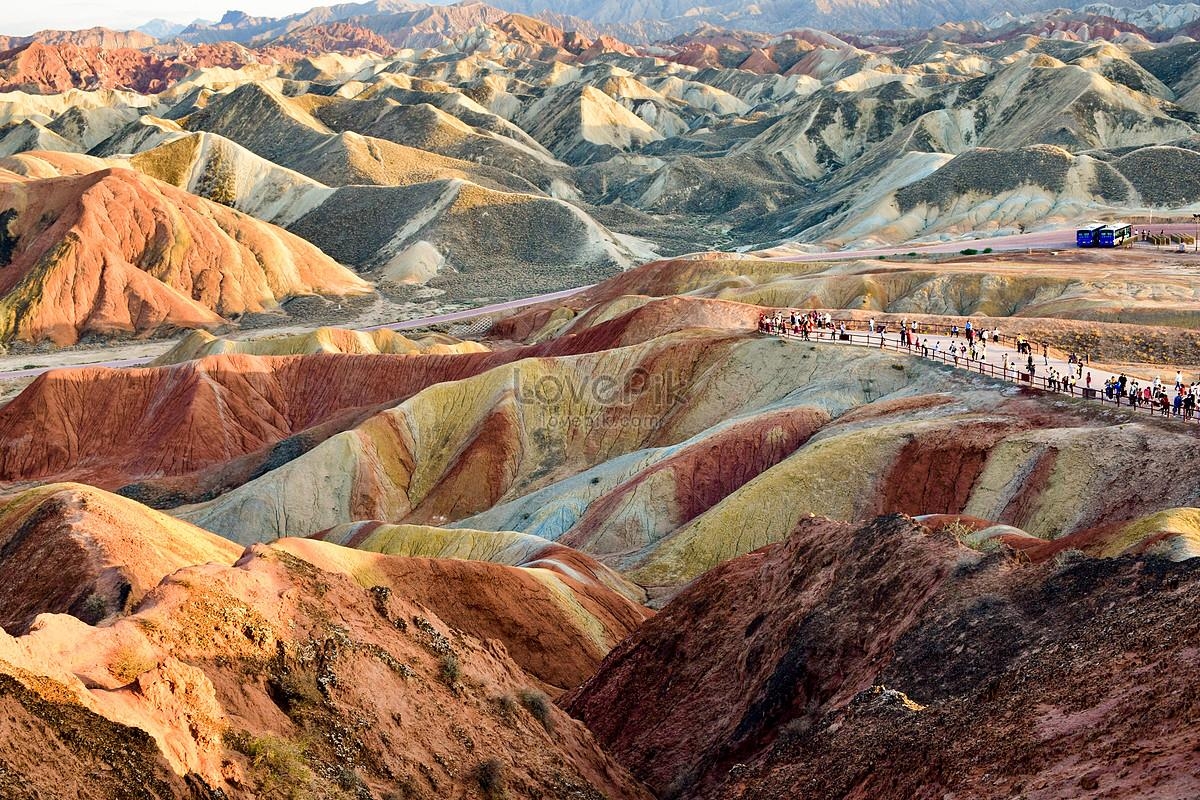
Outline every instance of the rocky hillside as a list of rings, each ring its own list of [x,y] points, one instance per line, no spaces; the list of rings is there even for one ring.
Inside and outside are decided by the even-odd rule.
[[[517,796],[574,797],[585,791],[623,798],[650,798],[641,785],[599,749],[586,729],[553,706],[544,692],[578,684],[606,651],[645,616],[632,602],[606,588],[542,570],[468,561],[393,557],[313,542],[286,542],[245,551],[161,515],[129,512],[132,503],[94,489],[52,486],[19,496],[0,519],[0,572],[19,579],[21,608],[7,607],[5,625],[20,637],[0,632],[0,714],[7,723],[0,738],[0,789],[7,798],[57,794],[67,788],[82,798],[126,795],[132,782],[145,797],[246,798],[314,792],[326,797],[377,795],[399,788],[412,797],[463,796],[502,789]],[[471,593],[472,604],[458,603],[457,586]],[[14,738],[18,728],[37,732]]]
[[[609,656],[595,677],[562,703],[661,798],[777,797],[801,785],[812,798],[919,795],[933,791],[996,799],[1023,792],[1033,797],[1186,795],[1200,788],[1193,770],[1195,739],[1188,722],[1197,700],[1178,694],[1172,681],[1195,623],[1185,609],[1199,590],[1196,559],[1179,563],[1148,554],[1098,561],[1076,553],[1033,563],[1005,547],[985,555],[965,546],[949,534],[896,514],[859,527],[811,517],[799,522],[787,539],[709,571]],[[1113,713],[1119,703],[1137,713]]]

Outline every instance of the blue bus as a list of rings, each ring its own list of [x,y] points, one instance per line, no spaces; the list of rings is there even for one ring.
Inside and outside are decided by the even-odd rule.
[[[1077,247],[1089,247],[1098,246],[1099,242],[1099,233],[1105,227],[1099,223],[1094,222],[1092,223],[1086,223],[1083,227],[1077,228]]]
[[[1132,229],[1131,225],[1123,223],[1113,223],[1102,227],[1097,230],[1097,238],[1095,242],[1095,246],[1104,247],[1118,247],[1132,240]]]

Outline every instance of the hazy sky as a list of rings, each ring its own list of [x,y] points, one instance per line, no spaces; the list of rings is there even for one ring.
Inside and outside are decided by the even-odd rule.
[[[99,26],[121,29],[133,28],[157,17],[185,23],[198,18],[215,20],[221,17],[225,11],[234,8],[252,15],[282,16],[320,5],[332,4],[338,0],[220,0],[175,0],[168,2],[149,0],[103,0],[99,2],[80,0],[4,0],[0,20],[0,34],[24,35],[43,29],[75,29]]]

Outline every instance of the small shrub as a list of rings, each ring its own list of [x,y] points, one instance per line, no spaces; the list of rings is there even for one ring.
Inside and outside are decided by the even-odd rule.
[[[882,255],[877,256],[878,261],[879,260],[885,260],[886,258],[886,256]]]
[[[107,599],[94,591],[84,599],[80,607],[79,618],[89,625],[95,625],[107,617],[110,611]]]
[[[518,706],[516,699],[512,695],[506,694],[493,698],[501,717],[508,721],[512,720],[516,713]]]
[[[981,251],[985,254],[989,254],[993,252],[993,248],[989,247],[988,247]]]
[[[1061,551],[1054,558],[1057,567],[1066,567],[1086,560],[1090,557],[1084,551],[1074,548]]]
[[[475,772],[475,776],[483,796],[491,800],[498,800],[507,796],[507,778],[505,766],[499,759],[493,758],[480,763]]]
[[[548,731],[553,731],[553,719],[551,713],[551,703],[545,694],[535,689],[526,688],[521,690],[518,695],[520,702],[539,723]]]
[[[461,666],[457,656],[453,653],[445,653],[441,659],[441,677],[448,685],[453,686],[458,683],[461,677]]]
[[[974,248],[966,248],[962,250],[961,249],[960,254],[970,256],[978,254],[978,250]]]
[[[290,716],[305,709],[320,706],[324,699],[320,689],[315,670],[295,668],[270,677],[267,683],[268,694],[278,707]]]

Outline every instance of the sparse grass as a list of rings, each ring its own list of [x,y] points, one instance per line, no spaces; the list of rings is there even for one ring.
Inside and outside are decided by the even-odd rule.
[[[156,667],[156,661],[152,658],[142,655],[136,648],[129,646],[121,646],[114,652],[108,668],[110,673],[119,681],[124,684],[130,683],[140,675]]]
[[[181,187],[185,184],[199,145],[199,137],[188,136],[134,156],[130,163],[136,169],[145,174],[172,185]]]
[[[310,790],[314,782],[314,774],[308,763],[305,748],[299,743],[273,735],[253,736],[244,730],[225,735],[225,742],[230,748],[248,757],[253,774],[258,782],[258,797],[269,797],[284,800],[306,800],[311,797]]]
[[[499,759],[492,758],[480,763],[475,772],[475,776],[483,796],[489,800],[500,800],[507,797],[507,772],[505,766]]]
[[[526,688],[519,691],[518,698],[520,702],[533,717],[548,731],[552,731],[554,726],[551,710],[551,703],[543,692],[530,688]]]
[[[952,536],[958,541],[962,543],[965,538],[975,532],[971,526],[959,520],[955,520],[939,527],[937,530],[938,533],[946,534]]]

